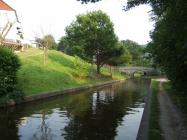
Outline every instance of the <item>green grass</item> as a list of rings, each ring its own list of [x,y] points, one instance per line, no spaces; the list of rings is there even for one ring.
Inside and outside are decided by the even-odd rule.
[[[157,81],[152,80],[151,83],[152,94],[151,101],[151,106],[149,122],[149,134],[148,136],[150,140],[163,140],[162,135],[160,134],[162,134],[159,124],[159,105],[157,95],[158,97],[159,89],[159,82]]]
[[[37,94],[44,92],[50,91],[61,90],[72,87],[75,87],[88,84],[94,84],[96,83],[114,79],[121,79],[125,77],[125,76],[119,73],[120,72],[113,71],[113,78],[110,77],[110,74],[109,69],[105,68],[101,68],[101,74],[99,77],[96,73],[95,75],[95,70],[93,71],[91,64],[87,63],[81,59],[77,57],[73,57],[60,52],[53,50],[49,50],[48,52],[48,56],[47,63],[45,66],[43,63],[43,51],[39,49],[34,48],[30,48],[25,50],[25,52],[18,53],[18,55],[20,59],[22,64],[21,68],[18,72],[18,83],[19,87],[23,90],[26,96]]]
[[[173,88],[170,82],[166,82],[162,84],[164,85],[163,86],[164,90],[166,90],[168,94],[171,98],[173,102],[182,113],[184,118],[184,122],[186,126],[187,124],[187,95],[182,94]]]

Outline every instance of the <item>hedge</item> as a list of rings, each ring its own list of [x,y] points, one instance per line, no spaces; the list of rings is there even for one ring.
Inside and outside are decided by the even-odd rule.
[[[21,65],[19,60],[17,56],[9,49],[5,48],[2,47],[4,46],[0,46],[0,99],[13,99],[17,97],[21,94],[17,87],[17,74],[16,74]]]

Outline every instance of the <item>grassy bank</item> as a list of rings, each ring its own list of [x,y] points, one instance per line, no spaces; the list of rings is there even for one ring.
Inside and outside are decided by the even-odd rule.
[[[168,94],[171,98],[173,102],[182,113],[184,120],[185,125],[187,125],[187,95],[182,94],[177,91],[173,88],[172,87],[170,82],[167,82],[163,83],[163,87],[165,91],[166,90]]]
[[[149,120],[149,132],[148,136],[150,140],[161,140],[163,139],[161,135],[162,134],[159,124],[159,106],[158,97],[157,97],[159,93],[159,82],[154,80],[152,80],[151,85],[152,92],[151,103],[150,117]]]
[[[31,48],[25,50],[25,52],[18,53],[18,55],[20,59],[22,64],[21,68],[18,73],[18,84],[20,88],[22,88],[26,96],[28,96],[36,94],[43,92],[58,90],[61,90],[72,87],[75,87],[88,84],[93,84],[114,79],[121,79],[125,77],[125,76],[116,71],[113,71],[113,77],[111,78],[109,69],[105,68],[101,68],[101,75],[98,76],[95,72],[95,68],[93,68],[91,64],[87,63],[79,58],[77,57],[73,57],[57,51],[51,50],[48,51],[48,56],[47,63],[45,66],[43,63],[43,51],[39,49]]]

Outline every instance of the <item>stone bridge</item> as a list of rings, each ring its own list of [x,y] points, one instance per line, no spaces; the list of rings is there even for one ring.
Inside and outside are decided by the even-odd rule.
[[[131,76],[132,77],[133,77],[135,73],[139,72],[143,72],[144,74],[144,75],[148,76],[159,75],[160,73],[160,71],[154,68],[150,67],[119,67],[119,71],[123,72]]]

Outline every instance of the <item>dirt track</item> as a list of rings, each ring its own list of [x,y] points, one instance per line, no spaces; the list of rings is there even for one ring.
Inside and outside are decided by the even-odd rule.
[[[161,79],[160,82],[159,87],[159,91],[157,95],[158,100],[159,104],[159,110],[159,125],[161,129],[163,138],[165,140],[187,140],[187,128],[184,124],[183,122],[184,118],[182,114],[173,103],[168,94],[164,90],[162,86],[162,83],[166,81],[166,80]],[[150,89],[148,96],[147,95],[146,105],[144,109],[144,113],[143,114],[142,119],[137,137],[137,140],[149,140],[148,136],[149,124],[149,119],[151,104],[151,100],[152,92]]]
[[[163,133],[163,138],[166,140],[187,140],[187,130],[185,126],[184,126],[182,114],[180,112],[172,102],[170,98],[167,93],[163,90],[162,83],[161,81],[159,85],[159,89],[158,98],[160,111],[159,118],[159,124]]]

